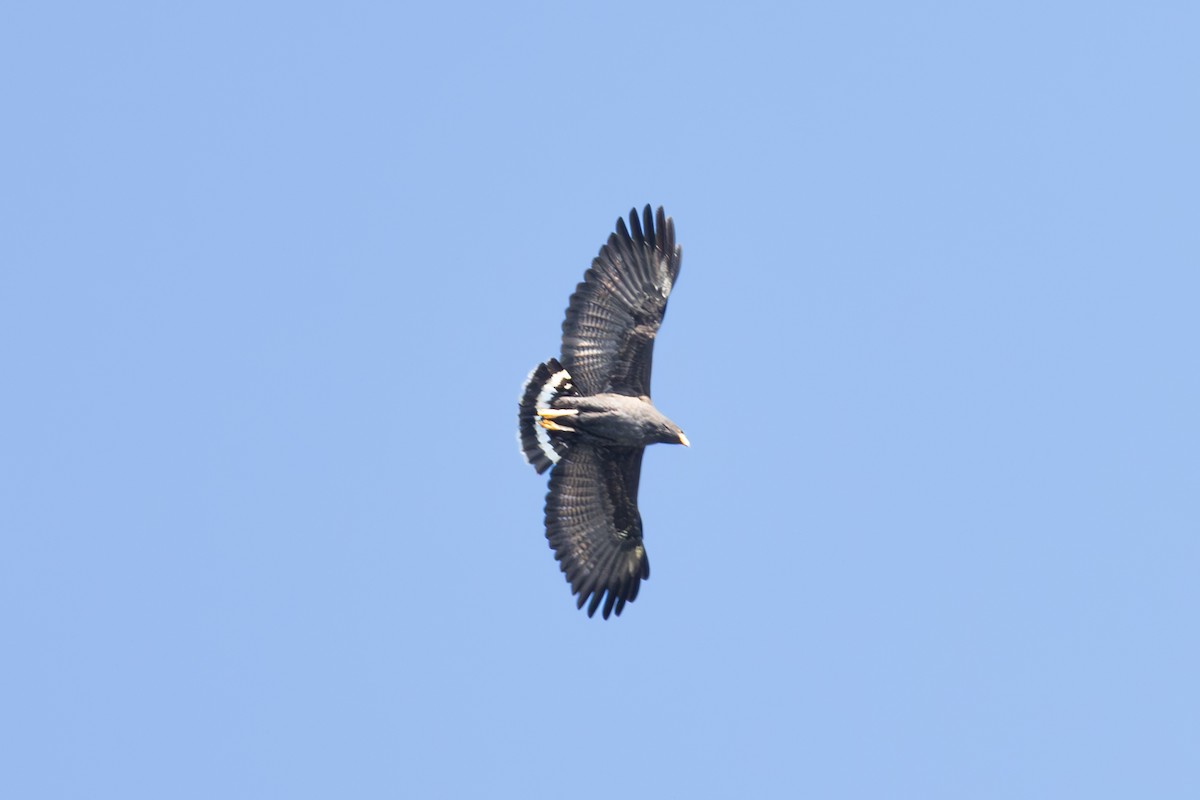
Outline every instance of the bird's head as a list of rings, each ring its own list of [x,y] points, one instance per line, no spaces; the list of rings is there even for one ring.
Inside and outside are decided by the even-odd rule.
[[[658,442],[670,444],[679,444],[690,447],[690,443],[688,439],[681,429],[672,422],[668,421],[659,429],[659,435]]]

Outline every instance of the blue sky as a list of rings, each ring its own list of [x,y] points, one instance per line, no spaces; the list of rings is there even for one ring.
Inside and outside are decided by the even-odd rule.
[[[0,156],[0,543],[0,761],[0,795],[27,798],[459,797],[1184,798],[1200,796],[1200,369],[1200,104],[1194,3],[888,3],[881,4],[377,4],[28,4],[3,12]],[[655,403],[686,430],[694,446],[648,451],[640,499],[654,575],[620,619],[603,622],[578,612],[541,532],[545,481],[520,460],[515,441],[515,399],[527,370],[556,351],[565,301],[618,216],[649,201],[674,216],[685,259],[655,357]]]

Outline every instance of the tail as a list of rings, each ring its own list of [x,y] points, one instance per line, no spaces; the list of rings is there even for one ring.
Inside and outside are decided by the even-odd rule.
[[[525,458],[540,474],[559,461],[569,448],[569,418],[557,424],[552,418],[544,421],[552,428],[546,428],[538,412],[549,409],[555,398],[577,395],[569,374],[556,359],[552,358],[534,369],[526,380],[519,405],[519,440]],[[555,430],[554,426],[567,428],[567,431]]]

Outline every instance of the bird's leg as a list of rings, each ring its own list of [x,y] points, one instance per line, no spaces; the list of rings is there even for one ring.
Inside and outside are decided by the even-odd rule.
[[[579,409],[564,409],[538,408],[537,415],[545,419],[551,419],[560,417],[578,415]]]
[[[547,430],[563,432],[576,432],[574,428],[561,425],[553,421],[556,418],[571,416],[575,415],[580,412],[576,409],[563,409],[539,408],[536,412],[539,418],[538,424]]]

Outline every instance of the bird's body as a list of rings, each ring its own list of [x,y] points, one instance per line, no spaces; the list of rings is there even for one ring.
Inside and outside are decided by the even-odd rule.
[[[576,435],[575,441],[603,447],[623,446],[628,447],[642,447],[655,443],[679,443],[683,433],[669,419],[655,408],[648,397],[634,397],[611,393],[587,396],[568,396],[556,398],[549,408],[551,413],[541,415],[547,419],[554,419],[558,425],[570,427]]]
[[[636,598],[641,581],[649,576],[637,499],[643,448],[652,443],[690,444],[680,429],[652,405],[649,388],[653,345],[681,261],[681,249],[675,245],[673,221],[659,208],[655,217],[646,205],[642,221],[631,211],[629,229],[621,219],[571,298],[563,325],[562,356],[535,367],[527,379],[519,406],[519,430],[522,452],[540,474],[553,466],[546,504],[546,535],[581,607],[587,602],[589,617],[603,604],[603,617],[621,613],[626,603]]]

